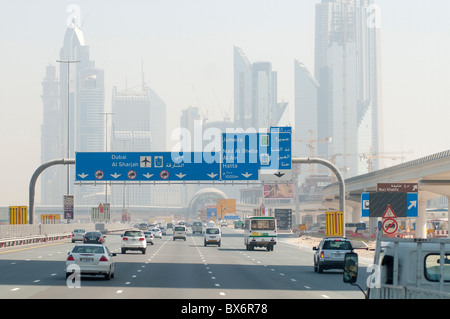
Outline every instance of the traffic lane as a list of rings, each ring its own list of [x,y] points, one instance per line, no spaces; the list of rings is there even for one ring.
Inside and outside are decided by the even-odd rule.
[[[79,242],[74,243],[66,240],[61,242],[35,244],[28,246],[20,246],[0,250],[0,278],[0,297],[11,298],[30,298],[37,292],[36,287],[41,292],[45,286],[50,290],[56,287],[67,288],[65,274],[66,266],[65,262],[69,251]],[[102,286],[109,285],[100,277],[94,277],[82,276],[82,282],[84,286]],[[130,265],[124,264],[122,270],[132,269],[136,268],[135,262],[140,261],[131,261]],[[54,291],[49,293],[53,298],[57,298],[61,295]],[[116,249],[120,249],[119,235],[115,242]],[[128,258],[124,260],[132,260],[132,258]]]
[[[358,288],[342,282],[342,270],[327,270],[322,274],[315,273],[313,269],[313,259],[314,251],[310,248],[306,248],[286,242],[283,242],[283,238],[289,238],[290,234],[284,234],[279,237],[278,242],[273,252],[267,252],[261,248],[256,249],[253,251],[248,251],[238,248],[243,246],[243,237],[239,240],[223,240],[223,244],[232,242],[238,246],[218,249],[226,249],[238,251],[257,264],[267,266],[270,270],[291,281],[299,283],[300,289],[304,288],[310,290],[323,291],[324,289],[328,291],[335,291],[346,296],[349,294],[355,298],[362,298],[364,294],[351,292],[355,290],[359,292]],[[357,283],[364,289],[366,286],[366,282],[368,277],[367,268],[360,265],[359,275]],[[230,230],[235,232],[237,230]]]

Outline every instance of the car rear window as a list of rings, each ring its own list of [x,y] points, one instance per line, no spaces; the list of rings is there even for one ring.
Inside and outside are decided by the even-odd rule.
[[[176,231],[184,231],[185,229],[185,227],[183,226],[177,226],[173,229]]]
[[[338,250],[352,250],[352,246],[350,242],[351,241],[343,240],[345,241],[339,240],[328,240],[324,242],[323,249]]]
[[[126,231],[124,235],[124,236],[131,237],[138,237],[142,236],[142,232],[140,231]]]
[[[88,232],[87,231],[86,236],[100,236],[100,233],[96,232]]]
[[[104,252],[104,248],[100,246],[75,246],[72,252],[75,253],[84,253],[99,254],[103,254]]]
[[[206,233],[209,234],[219,234],[219,229],[215,228],[208,228],[207,230],[206,228]]]
[[[82,229],[76,229],[75,228],[74,233],[83,233],[86,231]]]

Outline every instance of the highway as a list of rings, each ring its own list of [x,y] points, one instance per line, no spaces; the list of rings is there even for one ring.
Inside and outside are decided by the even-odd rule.
[[[289,244],[286,235],[280,235],[279,242],[271,253],[262,248],[247,252],[243,243],[243,234],[241,230],[224,227],[221,247],[211,246],[203,247],[203,236],[189,233],[186,241],[180,240],[172,241],[171,230],[161,239],[155,237],[155,245],[148,245],[146,254],[130,251],[120,254],[121,234],[107,234],[106,244],[111,251],[117,253],[115,277],[108,281],[100,277],[83,277],[79,288],[68,288],[65,276],[65,260],[69,251],[75,244],[68,240],[11,247],[0,249],[0,299],[7,299],[150,299],[259,299],[361,299],[365,297],[357,287],[342,283],[342,271],[326,271],[322,274],[313,272],[313,250]],[[364,268],[360,267],[358,282],[364,289],[367,275]]]

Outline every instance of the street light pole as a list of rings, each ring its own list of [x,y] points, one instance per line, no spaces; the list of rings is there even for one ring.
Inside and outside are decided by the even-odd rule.
[[[81,61],[73,60],[58,60],[55,62],[62,63],[66,63],[67,65],[67,104],[68,102],[67,110],[68,114],[67,115],[67,158],[70,158],[70,64],[73,63],[77,63]],[[68,164],[67,169],[67,195],[71,194],[70,193],[70,167]]]
[[[98,113],[98,114],[103,115],[105,115],[105,152],[108,152],[108,115],[112,115],[115,113],[107,112]],[[108,201],[107,190],[107,183],[105,183],[105,203],[109,202]]]

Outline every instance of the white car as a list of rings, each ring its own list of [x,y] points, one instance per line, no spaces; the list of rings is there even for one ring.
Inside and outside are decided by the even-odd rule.
[[[105,245],[99,244],[77,244],[69,253],[66,262],[66,279],[74,272],[80,271],[80,275],[103,275],[107,281],[108,280],[114,277],[115,263],[112,257],[116,256],[116,253],[111,253]]]
[[[207,229],[206,227],[204,238],[204,246],[206,246],[210,244],[213,244],[218,245],[219,248],[221,244],[221,229],[218,227],[208,227]]]
[[[187,236],[186,226],[182,225],[176,225],[173,229],[173,239],[175,242],[175,239],[184,239],[185,242],[186,240],[186,234]]]
[[[139,250],[144,254],[146,253],[147,241],[145,237],[144,232],[141,230],[127,230],[122,236],[121,247],[121,251],[123,255],[127,250]]]
[[[73,244],[76,241],[83,241],[84,235],[86,234],[86,230],[84,229],[74,229],[72,233],[72,237],[71,238]]]
[[[150,231],[144,231],[144,233],[147,243],[151,243],[149,244],[154,245],[154,236],[152,232]]]
[[[162,231],[158,228],[154,228],[150,229],[150,230],[154,236],[154,237],[158,238],[162,238]]]

